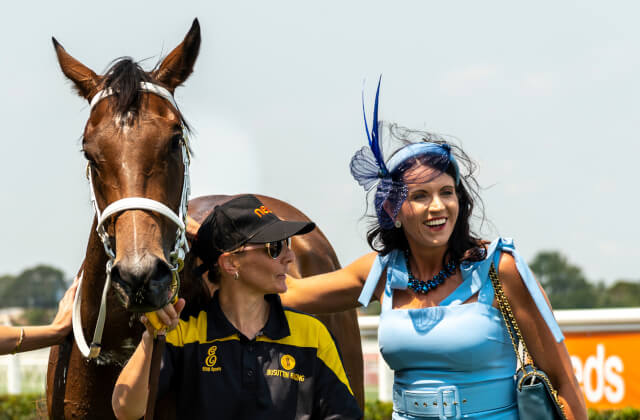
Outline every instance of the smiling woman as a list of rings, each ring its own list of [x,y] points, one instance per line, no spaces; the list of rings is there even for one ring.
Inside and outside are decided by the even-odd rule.
[[[528,417],[586,419],[585,403],[577,383],[561,333],[542,290],[509,239],[499,238],[490,243],[471,233],[469,221],[478,198],[473,162],[458,148],[431,134],[377,123],[377,95],[372,129],[368,136],[370,145],[358,151],[351,160],[351,171],[355,179],[368,191],[375,189],[374,206],[377,216],[367,238],[373,251],[343,269],[304,279],[289,279],[289,290],[281,297],[285,304],[316,313],[337,311],[368,304],[373,297],[382,303],[378,336],[381,354],[395,372],[393,390],[394,420],[429,418],[518,419],[528,410],[518,404],[513,378],[517,366],[514,337],[507,330],[502,314],[509,312],[509,322],[517,322],[523,335],[523,342],[537,366],[548,374],[551,383],[558,390],[560,410],[556,416]],[[381,136],[383,131],[394,148],[387,159],[383,155]],[[505,300],[510,301],[513,311],[505,309]]]

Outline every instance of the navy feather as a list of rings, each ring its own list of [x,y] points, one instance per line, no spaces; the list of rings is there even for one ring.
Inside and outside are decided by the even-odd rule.
[[[364,101],[364,90],[362,96],[363,108],[364,122],[370,148],[378,164],[379,170],[381,176],[386,176],[388,173],[382,153],[382,148],[380,142],[379,129],[378,112],[379,96],[381,81],[381,76],[380,76],[376,92],[373,114],[372,127],[370,132],[367,124],[367,120]]]

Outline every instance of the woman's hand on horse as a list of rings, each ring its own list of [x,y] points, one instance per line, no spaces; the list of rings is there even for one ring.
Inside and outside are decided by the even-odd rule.
[[[60,339],[62,339],[70,333],[72,326],[72,313],[74,300],[79,281],[78,275],[76,277],[73,283],[67,290],[59,303],[58,311],[51,325]]]
[[[156,334],[163,334],[173,329],[178,325],[181,311],[184,309],[185,303],[185,299],[179,298],[174,305],[170,303],[155,312],[155,313],[159,319],[167,328],[157,329],[150,323],[146,316],[142,315],[140,319],[145,326],[148,333],[152,338]]]

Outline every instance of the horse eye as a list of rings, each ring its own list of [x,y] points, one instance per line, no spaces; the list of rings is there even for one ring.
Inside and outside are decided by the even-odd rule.
[[[171,151],[174,152],[180,149],[182,144],[183,139],[182,134],[177,134],[171,139],[170,148],[171,146]]]
[[[86,160],[91,164],[95,163],[91,156],[87,153],[87,151],[83,149],[82,152]]]

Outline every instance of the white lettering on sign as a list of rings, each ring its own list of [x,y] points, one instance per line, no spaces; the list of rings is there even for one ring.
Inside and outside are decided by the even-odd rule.
[[[571,356],[571,360],[576,377],[578,381],[583,387],[586,399],[590,402],[595,403],[600,402],[604,396],[609,403],[619,403],[624,398],[625,392],[625,383],[623,378],[620,374],[624,371],[624,366],[620,357],[613,355],[605,358],[605,346],[599,343],[596,347],[596,356],[588,356],[584,364],[578,356]]]

